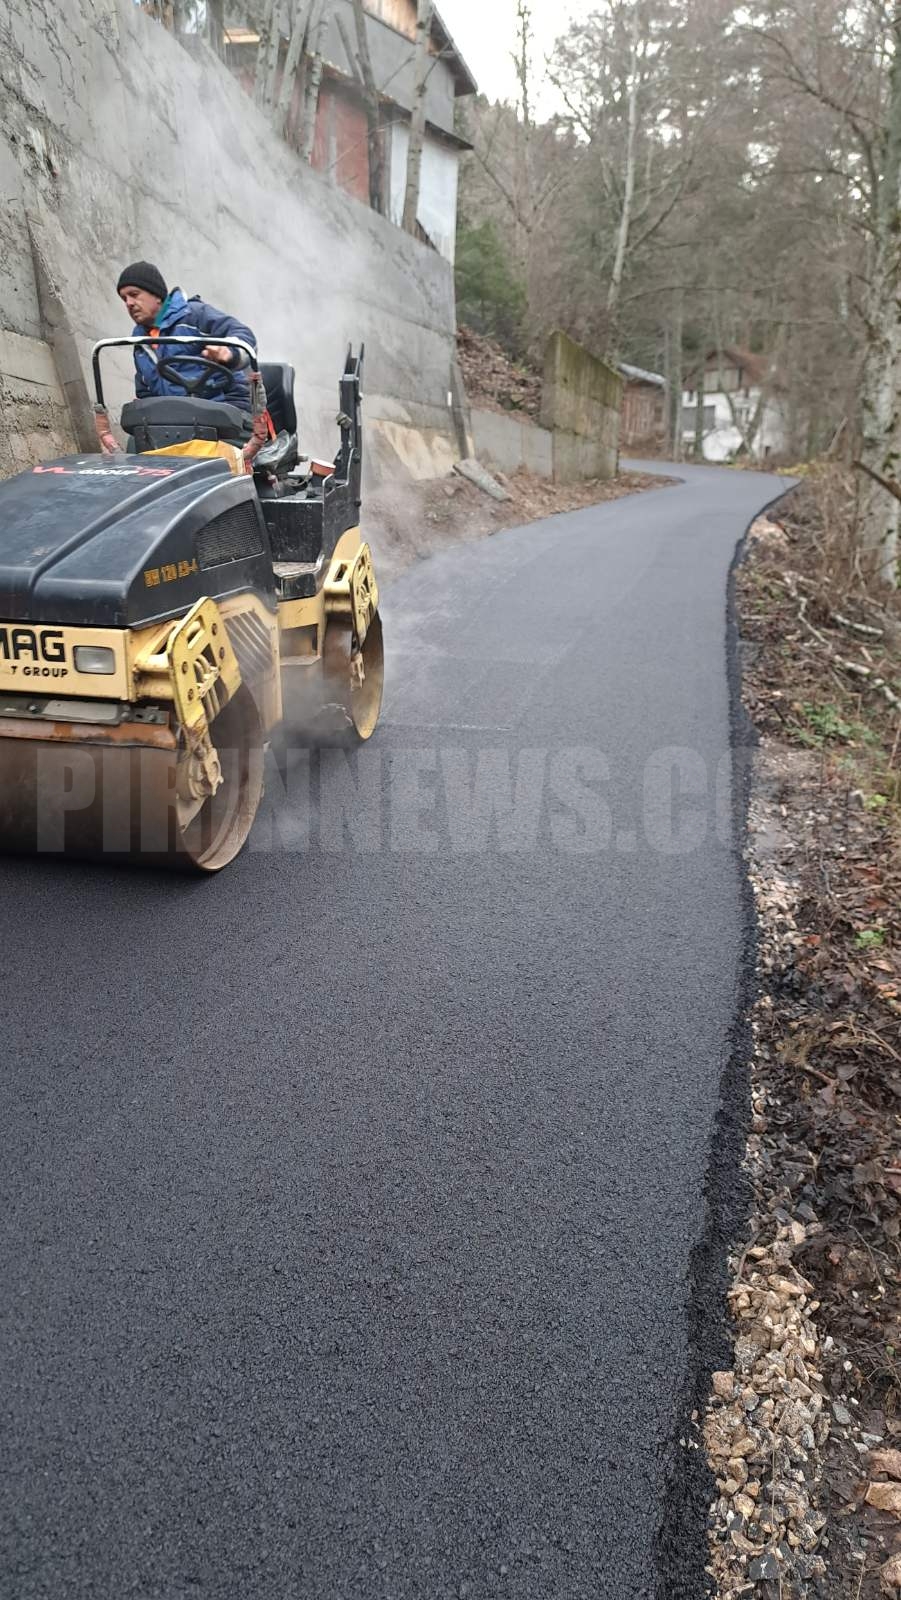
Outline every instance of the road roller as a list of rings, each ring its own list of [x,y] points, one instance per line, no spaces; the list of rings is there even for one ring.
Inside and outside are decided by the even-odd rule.
[[[111,347],[160,344],[151,336],[101,340],[92,357],[99,452],[41,463],[0,484],[0,849],[178,866],[210,873],[225,867],[245,844],[262,797],[265,750],[271,741],[352,745],[370,738],[379,719],[383,678],[383,642],[372,556],[360,533],[362,453],[361,390],[363,351],[349,351],[339,383],[339,448],[333,461],[302,457],[298,441],[293,368],[283,363],[259,364],[251,347],[230,339],[248,373],[252,407],[248,412],[200,393],[209,363],[197,355],[197,340],[168,337],[153,359],[179,393],[129,401],[120,412],[125,451],[113,434],[103,390],[102,358]]]

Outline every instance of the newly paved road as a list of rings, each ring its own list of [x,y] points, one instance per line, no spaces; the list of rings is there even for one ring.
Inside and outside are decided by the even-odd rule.
[[[390,669],[384,726],[360,763],[293,761],[290,804],[276,782],[250,852],[214,881],[0,860],[4,937],[0,1093],[0,1594],[4,1599],[335,1600],[509,1596],[514,1600],[639,1600],[695,1594],[702,1519],[659,1533],[676,1500],[665,1493],[708,1310],[692,1303],[692,1249],[712,1226],[703,1191],[745,958],[741,873],[729,838],[726,583],[734,547],[752,515],[785,485],[759,475],[690,470],[683,484],[502,534],[418,564],[384,596]]]

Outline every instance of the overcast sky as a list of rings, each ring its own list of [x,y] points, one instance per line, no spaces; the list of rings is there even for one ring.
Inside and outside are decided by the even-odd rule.
[[[491,98],[514,98],[515,79],[510,59],[514,39],[516,0],[437,0],[437,7],[478,82],[480,90]],[[565,31],[569,21],[588,15],[592,9],[591,0],[531,0],[535,42],[534,61],[536,76],[541,76],[544,59],[557,36]],[[547,97],[538,96],[539,110],[542,100]]]

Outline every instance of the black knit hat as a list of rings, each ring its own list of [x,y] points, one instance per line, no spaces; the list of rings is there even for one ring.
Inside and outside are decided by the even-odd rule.
[[[162,302],[166,299],[168,291],[162,275],[157,267],[145,261],[138,261],[124,268],[119,277],[117,284],[117,293],[124,287],[129,286],[138,288],[158,297]]]

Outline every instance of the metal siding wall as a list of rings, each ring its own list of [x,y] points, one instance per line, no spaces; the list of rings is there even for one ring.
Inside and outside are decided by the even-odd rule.
[[[423,146],[420,195],[417,218],[431,241],[443,258],[453,263],[455,254],[459,157],[457,151],[426,135]],[[409,142],[409,126],[404,123],[394,123],[390,137],[390,162],[389,215],[396,225],[400,225],[403,212]]]
[[[412,110],[415,77],[413,43],[372,16],[367,18],[367,29],[375,79],[379,89],[407,110]],[[453,75],[445,62],[438,59],[433,65],[429,75],[426,96],[426,116],[436,127],[454,132],[455,86]],[[348,39],[354,47],[355,30],[352,0],[337,0],[336,10],[329,24],[324,51],[325,59],[341,73],[353,77],[353,68],[347,59],[335,18],[339,11]]]
[[[443,258],[453,263],[455,256],[459,156],[457,151],[427,136],[424,142],[421,175],[421,189],[418,219]]]
[[[409,143],[409,126],[405,123],[396,122],[391,126],[388,136],[388,162],[389,184],[388,212],[390,219],[395,225],[401,226],[405,192],[407,158]]]

